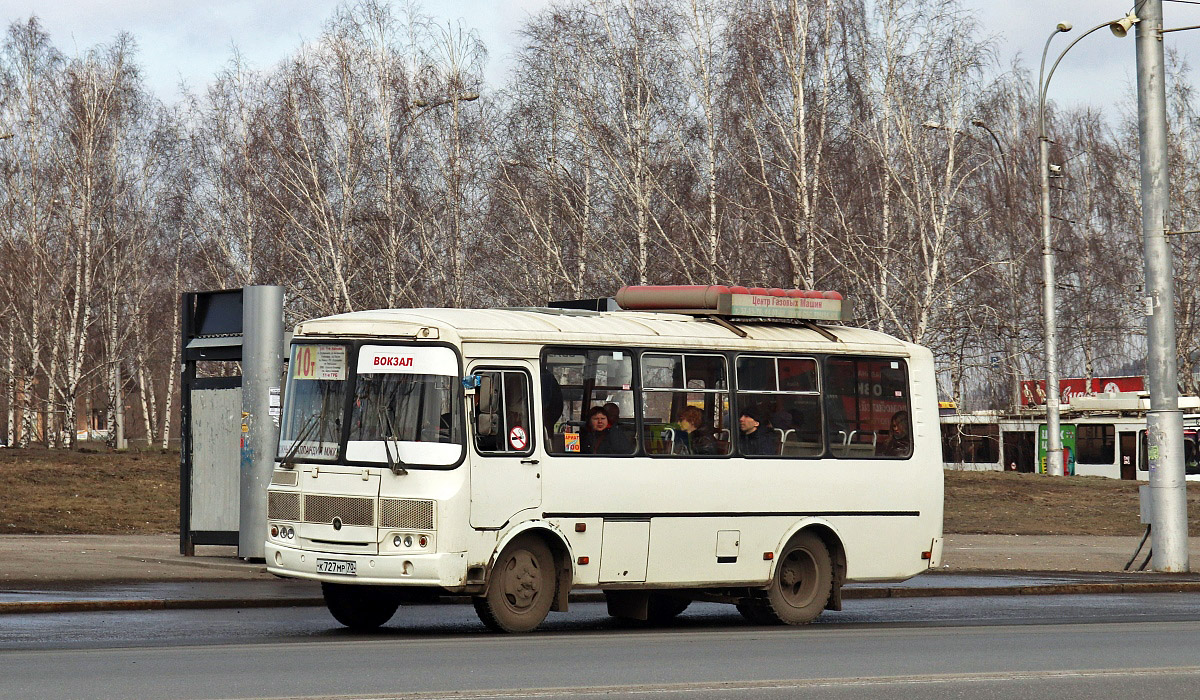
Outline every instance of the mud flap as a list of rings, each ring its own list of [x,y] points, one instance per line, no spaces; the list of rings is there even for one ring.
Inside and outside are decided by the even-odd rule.
[[[636,590],[624,591],[604,590],[609,615],[613,617],[644,621],[649,618],[649,592]]]
[[[839,582],[835,582],[828,601],[825,607],[826,610],[841,611],[842,609],[842,588]]]

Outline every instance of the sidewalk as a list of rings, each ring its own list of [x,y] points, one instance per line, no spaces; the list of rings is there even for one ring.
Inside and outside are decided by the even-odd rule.
[[[264,564],[239,560],[234,547],[198,547],[195,558],[178,555],[178,537],[170,535],[132,536],[73,536],[0,536],[0,614],[65,611],[322,605],[319,585],[305,581],[279,579],[266,573]],[[1183,591],[1200,593],[1200,575],[1123,572],[1141,537],[946,535],[942,567],[902,583],[850,584],[844,591],[846,599],[967,595],[1009,595]],[[1200,566],[1200,537],[1190,540],[1192,566]]]

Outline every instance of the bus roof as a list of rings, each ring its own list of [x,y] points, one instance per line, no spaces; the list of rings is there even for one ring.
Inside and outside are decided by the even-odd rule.
[[[569,311],[556,309],[480,309],[421,308],[417,309],[385,309],[354,312],[304,321],[296,326],[295,336],[439,338],[467,342],[529,343],[534,344],[624,344],[640,346],[678,346],[737,349],[753,344],[756,348],[821,352],[836,348],[842,350],[899,352],[918,347],[883,333],[854,327],[822,324],[820,328],[838,339],[832,341],[819,330],[802,325],[779,323],[733,321],[733,325],[747,334],[746,339],[721,324],[708,319],[668,313],[622,311],[608,312]]]

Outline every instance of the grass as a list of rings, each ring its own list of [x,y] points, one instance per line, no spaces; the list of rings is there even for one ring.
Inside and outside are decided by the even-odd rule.
[[[1094,476],[1055,477],[1007,472],[946,471],[945,476],[945,509],[944,532],[957,534],[1140,535],[1146,530],[1139,518],[1139,486],[1147,482],[1124,481]],[[1189,536],[1200,536],[1200,483],[1190,483],[1187,488]]]
[[[0,536],[7,534],[139,534],[179,532],[179,453],[156,450],[114,452],[31,449],[0,449]]]
[[[142,534],[178,532],[179,456],[178,451],[132,450],[125,452],[54,451],[41,449],[1,449],[0,454],[0,536],[7,534]],[[1141,535],[1145,528],[1139,522],[1138,483],[1095,477],[1054,478],[1018,473],[945,471],[945,533],[965,534]],[[1200,537],[1200,484],[1191,484],[1188,490],[1190,535]]]

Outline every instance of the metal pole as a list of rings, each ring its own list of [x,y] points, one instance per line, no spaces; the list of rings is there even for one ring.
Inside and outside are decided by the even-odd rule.
[[[1114,22],[1104,22],[1093,27],[1079,36],[1061,52],[1048,73],[1045,73],[1045,60],[1051,41],[1057,33],[1071,31],[1071,23],[1059,23],[1047,40],[1043,52],[1039,76],[1039,102],[1038,106],[1042,208],[1044,299],[1046,390],[1047,435],[1047,474],[1061,476],[1065,474],[1060,422],[1060,394],[1057,363],[1057,334],[1055,304],[1055,256],[1052,246],[1049,186],[1049,141],[1046,135],[1045,122],[1045,106],[1048,86],[1058,65],[1070,49],[1085,37],[1100,29],[1113,26]]]
[[[1047,444],[1046,474],[1054,476],[1064,476],[1065,472],[1062,456],[1063,451],[1061,439],[1058,372],[1057,365],[1057,341],[1055,279],[1055,255],[1052,247],[1048,161],[1049,141],[1043,134],[1040,138],[1040,158],[1042,213],[1042,234],[1043,244],[1042,253],[1044,285],[1043,296],[1045,339],[1046,404]]]
[[[283,335],[282,320],[283,288],[279,286],[250,286],[243,289],[242,392],[242,406],[240,494],[238,556],[245,559],[260,559],[264,557],[267,519],[266,494],[273,470],[278,440],[278,413],[271,415],[272,397],[278,402],[281,383]]]
[[[1055,257],[1052,245],[1049,178],[1049,141],[1045,132],[1045,103],[1048,80],[1043,80],[1046,54],[1052,39],[1057,33],[1070,30],[1070,24],[1060,24],[1047,40],[1043,53],[1039,78],[1039,162],[1041,193],[1043,278],[1043,315],[1045,333],[1044,358],[1046,377],[1046,411],[1047,439],[1046,474],[1054,476],[1063,476],[1065,472],[1062,457],[1057,359],[1057,343],[1055,283]]]
[[[1178,406],[1177,350],[1175,332],[1172,252],[1166,238],[1169,201],[1164,54],[1160,30],[1163,22],[1161,0],[1146,0],[1137,11],[1141,20],[1136,26],[1136,45],[1140,146],[1142,230],[1145,248],[1146,316],[1148,345],[1147,366],[1151,406],[1147,419],[1149,477],[1153,519],[1152,540],[1154,570],[1164,572],[1188,572],[1189,564],[1182,416]]]

